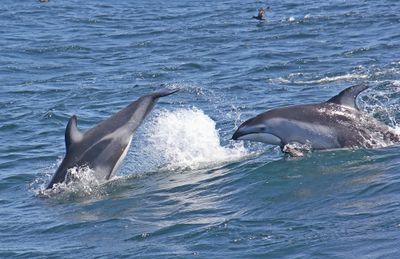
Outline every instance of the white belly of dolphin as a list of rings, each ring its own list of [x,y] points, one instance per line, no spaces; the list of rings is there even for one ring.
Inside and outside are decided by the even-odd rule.
[[[128,144],[115,165],[109,177],[109,179],[116,174],[116,172],[120,167],[127,154],[132,141],[133,136],[131,136],[129,140],[129,142]]]

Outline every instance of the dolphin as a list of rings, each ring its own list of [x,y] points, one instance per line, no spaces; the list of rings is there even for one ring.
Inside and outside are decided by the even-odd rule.
[[[290,147],[307,147],[304,149],[311,149],[318,150],[344,148],[366,148],[383,147],[400,141],[400,135],[394,131],[394,129],[380,122],[371,116],[359,110],[356,103],[356,98],[360,93],[369,87],[365,85],[355,85],[344,90],[337,95],[322,103],[312,104],[298,105],[274,109],[268,111],[249,119],[240,125],[232,137],[233,140],[246,140],[266,143],[280,146],[283,152],[290,151]]]
[[[66,155],[51,180],[46,189],[50,189],[57,183],[69,183],[68,170],[75,167],[87,166],[94,171],[96,179],[102,181],[109,180],[116,172],[126,155],[132,140],[133,133],[141,124],[145,118],[153,108],[159,98],[165,96],[175,93],[178,89],[173,90],[166,88],[143,96],[99,124],[83,133],[77,128],[77,118],[75,115],[70,118],[65,131],[65,135]]]

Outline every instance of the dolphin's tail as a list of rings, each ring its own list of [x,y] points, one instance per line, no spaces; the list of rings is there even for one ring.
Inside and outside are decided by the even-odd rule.
[[[166,96],[170,95],[180,90],[181,89],[174,89],[164,88],[162,89],[161,89],[157,91],[150,94],[154,99],[155,99]]]

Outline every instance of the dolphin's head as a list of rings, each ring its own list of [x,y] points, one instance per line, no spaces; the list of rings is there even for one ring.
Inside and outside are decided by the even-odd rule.
[[[271,126],[268,120],[263,119],[261,116],[257,116],[248,120],[241,124],[232,137],[233,140],[246,140],[265,143],[273,145],[281,145],[282,141],[277,135],[275,131]]]

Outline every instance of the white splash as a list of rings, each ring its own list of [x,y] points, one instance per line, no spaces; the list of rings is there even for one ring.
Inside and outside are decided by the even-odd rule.
[[[400,80],[393,80],[392,83],[394,86],[399,87],[400,87]]]
[[[310,143],[303,144],[299,143],[289,143],[284,146],[282,151],[289,154],[293,157],[303,157],[304,155],[312,150],[312,147]]]
[[[362,98],[358,98],[359,102],[359,106],[368,113],[389,125],[390,127],[395,128],[397,133],[400,126],[396,119],[398,112],[400,109],[398,92],[396,88],[396,81],[392,81],[390,86],[377,89],[376,88],[372,91],[369,91],[368,95],[364,95]]]
[[[54,195],[63,193],[64,195],[77,194],[79,193],[80,196],[90,195],[92,196],[97,193],[96,187],[100,184],[94,174],[93,170],[86,166],[80,167],[75,167],[68,169],[66,177],[67,181],[62,183],[57,183],[50,189],[44,189],[46,188],[44,184],[41,185],[39,189],[37,189],[36,194],[45,197],[49,197]]]
[[[146,145],[147,155],[157,164],[159,168],[164,168],[168,170],[183,169],[196,169],[203,168],[231,161],[239,160],[252,154],[244,148],[242,143],[237,143],[227,147],[221,146],[219,132],[216,128],[216,123],[202,111],[196,108],[186,109],[182,108],[174,111],[161,111],[148,123],[146,131]]]

